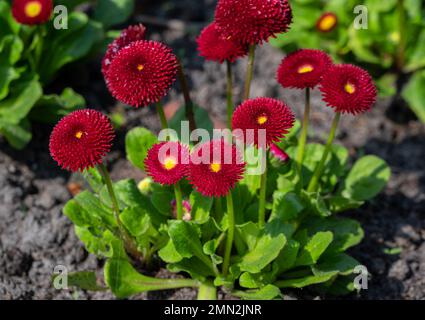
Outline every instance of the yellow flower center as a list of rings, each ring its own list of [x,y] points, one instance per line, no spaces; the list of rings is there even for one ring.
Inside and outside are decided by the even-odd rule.
[[[142,71],[144,68],[145,67],[141,64],[137,64],[139,65],[137,67],[138,71]]]
[[[353,94],[354,93],[356,89],[354,85],[348,82],[344,87],[345,91],[350,94]]]
[[[212,163],[210,166],[212,172],[217,173],[221,170],[221,166],[222,167],[220,163]]]
[[[83,132],[81,131],[79,131],[75,133],[75,137],[78,139],[81,139],[83,135]]]
[[[325,15],[321,20],[319,24],[319,29],[323,31],[328,31],[332,29],[335,25],[337,22],[335,16],[331,15]]]
[[[304,65],[298,68],[298,72],[299,74],[303,74],[311,72],[314,70],[313,66],[306,64],[308,65]]]
[[[30,17],[31,18],[37,17],[41,12],[42,10],[42,6],[40,2],[38,1],[32,1],[28,2],[24,9],[26,16]]]
[[[267,116],[266,116],[262,115],[264,116],[259,116],[257,119],[257,123],[261,125],[262,125],[267,122],[268,119]]]
[[[164,168],[169,171],[170,170],[174,169],[176,167],[177,163],[177,162],[174,158],[170,157],[166,158],[163,164]]]

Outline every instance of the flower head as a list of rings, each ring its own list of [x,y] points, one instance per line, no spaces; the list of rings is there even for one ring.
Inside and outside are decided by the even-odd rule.
[[[197,191],[204,195],[210,197],[214,196],[218,197],[227,195],[228,193],[243,176],[245,165],[240,154],[234,145],[227,144],[223,139],[220,140],[213,140],[205,143],[197,147],[192,151],[189,175],[189,182],[195,187]]]
[[[207,60],[211,60],[216,61],[222,63],[226,60],[233,62],[237,59],[247,54],[248,48],[247,46],[228,38],[223,37],[216,27],[216,25],[214,22],[209,25],[203,29],[200,35],[197,40],[199,54]]]
[[[12,14],[16,21],[22,24],[31,25],[42,24],[46,22],[50,19],[53,9],[53,0],[14,0],[12,4]]]
[[[370,110],[373,105],[376,101],[377,91],[372,78],[366,71],[356,66],[347,64],[343,64],[330,67],[323,77],[320,88],[324,100],[328,106],[333,108],[337,112],[356,114]]]
[[[192,208],[189,201],[185,200],[182,200],[183,216],[183,220],[186,221],[190,221],[192,217],[191,216],[191,212]],[[174,198],[171,202],[172,214],[175,219],[177,216],[177,203],[175,199]]]
[[[167,94],[168,90],[175,80],[178,68],[178,62],[177,58],[168,47],[158,42],[142,40],[132,43],[119,51],[112,61],[105,76],[106,82],[109,90],[115,98],[125,103],[135,107],[146,106],[152,103],[156,103]]]
[[[153,179],[156,182],[165,185],[171,185],[175,184],[186,176],[188,172],[189,162],[189,149],[177,142],[162,142],[154,145],[152,147],[148,152],[147,156],[144,162],[146,171]]]
[[[97,111],[89,109],[79,110],[73,112],[61,119],[52,132],[49,146],[51,155],[56,162],[63,168],[74,172],[83,170],[101,163],[104,156],[110,151],[114,135],[113,126],[107,117],[101,113]]]
[[[332,59],[323,51],[311,49],[302,49],[288,55],[283,59],[281,64],[278,69],[277,76],[278,82],[284,87],[304,89],[305,88],[313,88],[321,81],[323,74],[332,64]]]
[[[272,143],[280,140],[294,125],[295,117],[291,110],[286,105],[284,102],[270,98],[261,97],[247,100],[240,105],[233,114],[232,123],[235,137],[240,140],[243,139],[246,144],[254,144],[258,147],[264,147],[264,143],[268,146]],[[263,133],[264,139],[260,139]]]
[[[289,156],[285,151],[275,144],[274,143],[270,145],[270,151],[274,157],[281,161],[285,163],[290,160]]]
[[[108,48],[102,61],[102,72],[105,76],[109,68],[109,66],[116,55],[120,50],[133,42],[140,40],[144,40],[145,38],[146,28],[141,24],[137,24],[139,25],[134,25],[130,26],[122,31],[119,37],[115,39],[112,43],[108,45]]]
[[[225,38],[229,37],[234,40],[246,44],[260,44],[279,33],[287,32],[292,21],[292,10],[287,0],[219,0],[215,14],[215,20],[219,29]]]
[[[325,33],[330,32],[335,29],[338,23],[338,19],[336,15],[335,14],[331,12],[326,12],[328,13],[325,13],[320,17],[316,23],[316,28],[321,32]]]

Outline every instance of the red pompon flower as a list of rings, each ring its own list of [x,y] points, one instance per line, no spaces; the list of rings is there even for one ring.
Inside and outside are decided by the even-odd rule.
[[[277,76],[277,80],[283,87],[304,89],[305,88],[313,88],[321,81],[323,74],[332,64],[332,59],[324,52],[320,50],[308,49],[301,49],[290,54],[283,59],[278,69]]]
[[[211,23],[211,24],[204,28],[201,33],[197,40],[199,54],[207,60],[217,61],[222,63],[226,60],[233,62],[238,58],[246,55],[248,50],[247,46],[233,40],[225,38],[221,34],[217,29],[215,23]]]
[[[156,144],[149,150],[144,162],[147,174],[152,177],[154,181],[163,185],[173,185],[182,179],[187,175],[189,166],[189,149],[177,142],[162,142]]]
[[[324,100],[328,106],[334,108],[335,112],[350,113],[354,115],[360,113],[370,110],[376,101],[377,91],[372,78],[368,72],[356,66],[347,64],[341,64],[330,67],[323,77],[320,88]]]
[[[105,76],[109,68],[109,66],[116,55],[120,50],[133,42],[145,39],[146,32],[146,28],[141,24],[130,26],[122,31],[119,37],[115,39],[112,43],[108,45],[108,48],[102,61],[102,72]]]
[[[127,104],[135,107],[146,106],[150,104],[158,102],[161,98],[165,96],[175,80],[178,69],[178,62],[177,57],[173,54],[171,49],[159,42],[142,40],[134,42],[119,51],[111,63],[105,77],[108,88],[113,96],[120,101]]]
[[[232,125],[236,139],[243,140],[245,144],[249,145],[254,144],[260,148],[265,148],[264,143],[267,147],[272,143],[280,140],[294,125],[295,117],[292,111],[282,101],[270,98],[261,97],[247,100],[240,105],[233,114]]]
[[[215,21],[220,31],[225,38],[230,38],[245,44],[260,44],[266,41],[271,37],[283,32],[287,32],[292,21],[292,10],[287,0],[219,0],[215,13]]]
[[[235,146],[227,143],[222,139],[220,140],[213,140],[205,143],[195,148],[191,154],[191,160],[189,174],[189,180],[196,190],[205,196],[214,197],[225,196],[235,185],[242,178],[245,168],[245,164],[240,153]]]
[[[52,132],[49,146],[51,155],[56,162],[64,169],[74,172],[83,170],[101,163],[103,158],[110,150],[112,145],[112,141],[115,135],[112,124],[106,116],[97,111],[89,109],[79,110],[73,112],[61,119]]]
[[[325,33],[333,31],[337,26],[338,22],[338,18],[335,14],[331,12],[326,12],[328,13],[325,13],[320,17],[316,23],[316,28],[321,32]]]
[[[14,0],[12,4],[12,14],[16,21],[22,24],[31,25],[43,24],[49,20],[52,14],[53,8],[53,0]]]
[[[270,151],[274,157],[281,161],[285,163],[290,160],[289,156],[285,151],[275,144],[274,143],[270,145]]]

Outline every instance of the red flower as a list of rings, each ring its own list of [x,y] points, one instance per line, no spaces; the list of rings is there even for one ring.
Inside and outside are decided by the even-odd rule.
[[[278,82],[284,87],[297,88],[301,89],[308,88],[313,88],[320,82],[324,72],[332,65],[332,59],[325,53],[323,51],[310,49],[303,49],[292,53],[285,57],[278,69],[277,76]]]
[[[144,162],[146,171],[153,179],[156,182],[165,185],[172,185],[176,183],[186,176],[187,174],[189,163],[189,149],[177,142],[162,142],[157,144],[156,144],[150,149]]]
[[[12,4],[12,14],[16,21],[22,24],[31,25],[42,24],[46,22],[50,19],[53,9],[53,0],[14,0]]]
[[[328,106],[333,108],[337,112],[356,114],[370,110],[376,101],[377,91],[372,78],[365,70],[353,65],[343,64],[330,67],[323,77],[320,88],[324,100]]]
[[[175,80],[178,69],[178,62],[177,58],[168,47],[158,42],[141,40],[134,42],[119,51],[111,63],[105,77],[108,88],[115,98],[125,103],[136,107],[145,106],[157,102],[166,95],[170,87]]]
[[[219,0],[215,14],[215,21],[219,29],[226,38],[230,37],[236,41],[246,44],[260,44],[279,33],[287,32],[292,21],[292,10],[287,0]]]
[[[64,169],[74,172],[83,170],[101,163],[104,156],[110,151],[114,134],[113,127],[108,118],[100,112],[89,109],[79,110],[73,112],[61,119],[52,132],[49,146],[51,155],[56,162]]]
[[[274,143],[270,145],[270,151],[273,155],[276,158],[282,162],[286,162],[290,160],[289,155],[282,149]]]
[[[130,26],[128,28],[123,30],[118,38],[117,38],[109,45],[102,62],[102,72],[105,76],[109,68],[109,66],[116,55],[120,50],[133,42],[140,40],[144,40],[145,38],[146,28],[141,24]]]
[[[258,147],[264,148],[264,143],[268,146],[272,143],[280,140],[292,127],[294,125],[295,117],[291,110],[286,106],[284,102],[274,99],[261,97],[259,98],[247,100],[237,108],[233,115],[232,122],[232,126],[234,130],[234,134],[237,139],[242,140],[247,144],[254,144]],[[259,139],[263,132],[265,135],[264,139]]]
[[[243,45],[230,39],[224,38],[217,29],[215,23],[211,23],[211,24],[204,28],[201,33],[197,40],[198,46],[198,50],[201,56],[208,60],[218,61],[222,63],[226,60],[233,62],[238,58],[243,56],[247,54],[248,49],[246,45]]]
[[[316,24],[316,28],[321,32],[325,33],[330,32],[335,29],[338,23],[338,19],[336,15],[335,14],[331,12],[327,12],[322,15],[318,20]]]
[[[191,155],[191,160],[189,174],[189,182],[195,187],[197,191],[206,196],[213,197],[226,196],[228,193],[243,176],[245,165],[240,154],[234,145],[230,145],[222,140],[214,140],[203,144],[195,148]]]

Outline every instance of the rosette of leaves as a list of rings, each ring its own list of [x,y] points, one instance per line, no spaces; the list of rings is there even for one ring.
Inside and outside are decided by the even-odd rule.
[[[116,223],[113,218],[111,204],[99,174],[94,169],[84,174],[93,188],[79,194],[65,206],[64,212],[74,223],[77,236],[82,240],[89,252],[105,258],[104,281],[116,296],[122,298],[145,291],[185,287],[199,288],[199,298],[215,298],[217,287],[241,299],[281,299],[283,293],[290,288],[310,287],[315,290],[332,294],[345,294],[354,290],[354,270],[360,263],[346,252],[361,241],[364,235],[361,225],[355,220],[344,216],[343,211],[355,210],[374,197],[384,188],[390,177],[390,169],[384,160],[372,155],[361,156],[350,166],[347,148],[337,145],[333,146],[332,155],[327,161],[318,192],[307,193],[304,188],[321,158],[325,147],[320,144],[307,144],[302,171],[303,178],[299,179],[295,162],[282,163],[273,158],[269,159],[267,207],[269,217],[263,229],[257,225],[260,182],[260,176],[245,176],[232,192],[234,201],[236,226],[235,243],[229,274],[224,277],[221,271],[225,238],[228,225],[226,207],[223,203],[223,216],[215,207],[213,200],[198,193],[187,183],[182,184],[183,198],[188,199],[192,208],[190,221],[176,220],[172,213],[173,190],[154,183],[141,194],[133,180],[118,181],[114,185],[121,207],[120,221],[136,240],[138,249],[143,254],[142,267],[126,254],[122,242],[116,235]],[[126,139],[127,158],[137,169],[144,170],[143,162],[149,148],[157,141],[155,135],[145,128],[135,128],[128,133]],[[180,274],[184,279],[157,279],[143,275],[145,269],[156,265],[151,261],[161,261],[156,266],[166,267],[169,271]],[[283,142],[278,143],[294,159],[298,143],[298,123]],[[87,290],[87,283],[73,282]],[[97,290],[97,284],[90,289]]]
[[[31,139],[31,121],[38,121],[51,123],[56,121],[66,114],[74,110],[86,106],[83,97],[75,92],[70,88],[65,88],[61,93],[50,93],[49,86],[57,77],[60,70],[65,66],[87,57],[104,47],[117,33],[109,30],[111,26],[124,22],[133,11],[133,0],[111,0],[99,1],[94,5],[93,14],[89,16],[81,10],[84,3],[93,5],[86,1],[75,0],[55,1],[55,5],[63,5],[67,10],[67,15],[60,19],[57,11],[50,21],[43,25],[35,26],[28,26],[17,23],[12,16],[10,2],[1,0],[0,5],[0,133],[14,148],[21,149],[25,147]],[[63,29],[56,29],[53,22],[55,17],[59,19],[58,23],[67,26]]]
[[[345,1],[335,0],[326,1],[304,0],[292,0],[291,4],[294,14],[297,18],[297,23],[293,24],[290,31],[270,41],[274,46],[279,47],[288,52],[293,51],[298,48],[314,48],[324,50],[330,53],[336,61],[351,62],[355,64],[362,65],[371,71],[376,80],[381,96],[401,96],[420,120],[425,123],[425,4],[420,0],[392,0],[384,1],[368,0],[364,1],[350,0]],[[316,23],[322,15],[329,12],[334,13],[338,20],[336,28],[329,32],[321,32],[316,28]],[[360,22],[364,28],[355,29],[355,21]]]

